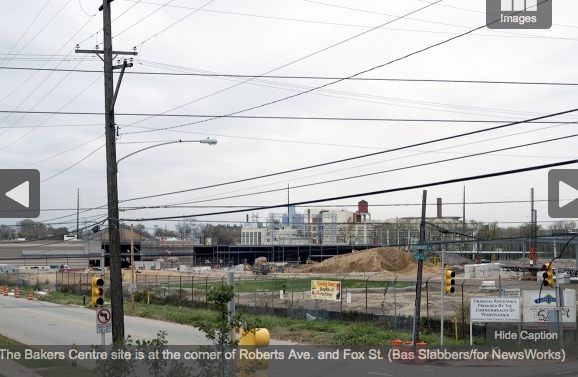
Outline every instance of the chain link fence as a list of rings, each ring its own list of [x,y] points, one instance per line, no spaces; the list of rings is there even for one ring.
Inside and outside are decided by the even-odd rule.
[[[253,275],[249,273],[236,273],[234,285],[236,310],[259,315],[272,315],[304,320],[336,320],[349,323],[366,323],[385,329],[412,330],[415,306],[416,282],[406,279],[385,280],[378,274],[353,274],[349,276],[296,274]],[[226,275],[223,271],[206,273],[171,273],[166,271],[134,273],[135,302],[167,304],[199,308],[208,308],[207,293],[211,288],[226,283]],[[447,333],[456,334],[460,338],[469,337],[470,297],[498,297],[501,292],[519,292],[520,296],[524,290],[540,290],[540,282],[534,281],[497,279],[485,281],[474,279],[463,280],[457,276],[454,294],[444,294],[444,327]],[[440,331],[440,305],[442,298],[441,278],[437,277],[424,277],[422,287],[420,314],[422,331],[434,333]],[[58,289],[74,293],[90,295],[92,276],[101,276],[99,271],[86,272],[57,272],[54,286]],[[340,283],[341,293],[338,300],[327,300],[313,299],[311,293],[311,280],[328,280]],[[123,286],[125,298],[130,299],[131,271],[123,271]],[[485,327],[480,324],[474,324],[474,335],[483,335]],[[105,277],[105,286],[109,283],[108,273]],[[574,285],[568,284],[565,288],[576,289]],[[11,277],[13,282],[23,277]]]

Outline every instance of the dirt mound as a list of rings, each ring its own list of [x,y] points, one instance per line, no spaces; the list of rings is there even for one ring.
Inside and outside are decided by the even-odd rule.
[[[417,262],[413,260],[412,254],[396,248],[386,247],[382,247],[361,251],[359,251],[334,257],[327,259],[320,263],[310,266],[299,268],[297,271],[307,273],[340,273],[363,272],[385,272],[385,271],[402,275],[407,274],[414,274],[417,270]],[[437,273],[440,269],[432,264],[426,262],[423,266],[423,273],[428,274]]]

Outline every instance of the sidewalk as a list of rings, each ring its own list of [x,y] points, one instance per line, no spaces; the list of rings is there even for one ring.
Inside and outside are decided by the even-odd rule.
[[[27,368],[12,360],[2,359],[0,362],[0,374],[6,377],[42,377],[30,369]]]

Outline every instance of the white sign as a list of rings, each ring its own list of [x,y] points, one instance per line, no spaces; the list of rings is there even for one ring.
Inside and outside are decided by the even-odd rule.
[[[284,298],[284,294],[283,290],[280,290],[280,296],[279,296],[281,300]]]
[[[486,297],[482,298],[470,298],[470,322],[520,322],[521,318],[520,313],[520,298],[501,298]]]
[[[557,299],[555,290],[545,289],[541,290],[529,290],[523,292],[524,302],[523,313],[524,329],[548,329],[548,311],[556,309],[556,303]],[[576,292],[566,288],[563,293],[564,297],[563,307],[561,307],[562,315],[563,329],[572,330],[576,329]]]
[[[108,333],[112,332],[111,314],[110,309],[106,308],[99,308],[96,313],[96,330],[97,334],[102,333]]]
[[[131,293],[133,293],[137,292],[137,284],[135,283],[131,283],[129,289]]]
[[[349,291],[346,295],[346,303],[350,304],[352,300],[352,295]]]

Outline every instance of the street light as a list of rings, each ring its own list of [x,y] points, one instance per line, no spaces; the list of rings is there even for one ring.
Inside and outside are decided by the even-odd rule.
[[[195,140],[180,140],[161,143],[157,144],[141,149],[129,154],[122,158],[117,161],[117,165],[123,160],[133,155],[149,149],[161,146],[170,144],[183,143],[196,143],[207,144],[211,146],[215,146],[217,144],[217,140],[215,139],[205,138],[207,139]]]
[[[182,140],[160,143],[135,151],[116,161],[112,160],[113,165],[109,164],[108,168],[113,172],[114,179],[108,181],[107,187],[109,195],[109,215],[108,219],[109,223],[109,248],[110,270],[111,313],[113,342],[116,341],[124,340],[124,315],[123,302],[122,279],[121,253],[120,246],[120,225],[118,199],[118,187],[116,184],[117,166],[119,162],[129,157],[146,150],[157,147],[169,144],[192,142],[206,144],[213,146],[217,144],[217,140],[208,138],[200,140]]]

